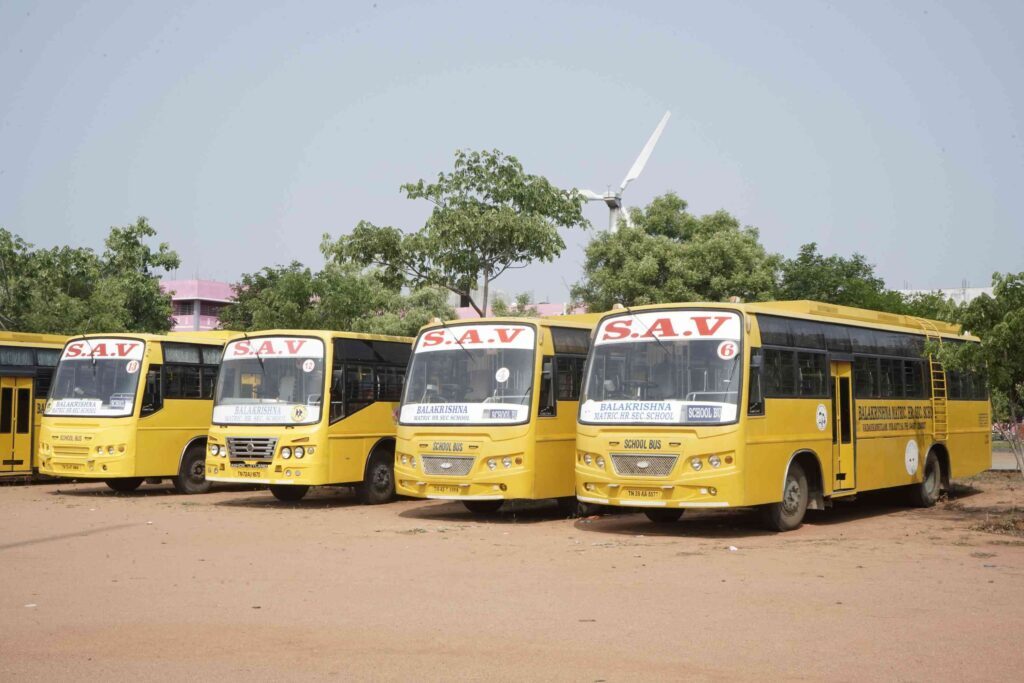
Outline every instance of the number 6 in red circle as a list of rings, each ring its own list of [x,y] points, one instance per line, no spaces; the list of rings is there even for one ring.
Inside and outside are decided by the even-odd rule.
[[[718,357],[724,360],[732,359],[737,354],[737,344],[733,341],[722,341],[717,348]]]

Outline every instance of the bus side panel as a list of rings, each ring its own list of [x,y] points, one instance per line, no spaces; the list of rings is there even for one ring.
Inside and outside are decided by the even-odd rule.
[[[755,505],[780,501],[785,473],[792,457],[798,450],[809,450],[817,455],[821,468],[825,496],[832,493],[832,446],[830,425],[819,431],[817,424],[817,412],[819,404],[825,404],[829,412],[828,402],[817,399],[768,398],[765,402],[765,416],[746,418],[746,449],[742,457],[746,496],[742,505]]]
[[[856,488],[861,491],[908,485],[922,480],[924,459],[933,439],[930,401],[902,399],[893,400],[855,399],[857,484]],[[913,460],[914,449],[910,442],[916,443],[917,461]]]
[[[534,431],[535,435],[533,452],[524,454],[527,465],[533,459],[535,472],[533,497],[541,499],[573,496],[575,491],[575,453],[576,449],[575,420],[578,403],[574,401],[557,401],[556,417],[535,417]]]
[[[397,403],[378,401],[329,426],[328,432],[330,457],[328,469],[329,483],[348,483],[361,482],[364,476],[367,460],[374,446],[383,438],[394,438],[396,427],[394,413]]]
[[[949,422],[949,435],[948,448],[950,456],[951,477],[957,478],[968,477],[991,468],[992,464],[991,441],[991,410],[988,401],[947,401],[947,407]]]
[[[209,429],[212,406],[211,401],[195,399],[165,399],[162,408],[151,415],[139,418],[136,442],[135,472],[131,476],[152,477],[177,476],[181,457],[186,446],[195,437],[205,437]]]

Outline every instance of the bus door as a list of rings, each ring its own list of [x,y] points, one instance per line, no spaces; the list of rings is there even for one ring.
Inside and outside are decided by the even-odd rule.
[[[853,435],[852,364],[847,361],[832,361],[831,367],[832,391],[833,480],[833,490],[840,491],[856,488],[855,473],[855,441]]]
[[[7,474],[31,471],[32,440],[32,427],[34,415],[34,403],[32,399],[32,377],[2,377],[0,381],[0,474]]]

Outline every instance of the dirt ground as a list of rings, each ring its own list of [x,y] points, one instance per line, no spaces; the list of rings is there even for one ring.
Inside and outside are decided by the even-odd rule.
[[[762,532],[750,511],[689,513],[677,524],[657,527],[636,513],[575,520],[558,519],[552,506],[530,505],[487,518],[474,518],[458,504],[407,500],[376,507],[360,506],[344,489],[319,491],[300,504],[279,504],[265,490],[218,490],[206,496],[176,496],[167,485],[145,486],[134,494],[113,494],[102,484],[70,483],[0,487],[0,679],[268,679],[305,678],[435,680],[449,679],[610,681],[648,679],[1011,680],[1024,664],[1024,482],[1017,473],[989,473],[957,484],[950,499],[929,510],[907,509],[894,494],[868,495],[812,516],[801,529],[784,535]]]

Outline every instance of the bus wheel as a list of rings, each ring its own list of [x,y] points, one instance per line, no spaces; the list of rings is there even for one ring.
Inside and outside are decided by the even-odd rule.
[[[558,507],[559,514],[567,518],[573,518],[585,516],[585,504],[581,502],[574,496],[557,498],[556,500]]]
[[[270,490],[276,499],[283,502],[295,502],[300,500],[305,496],[309,489],[308,485],[269,485]]]
[[[912,485],[908,488],[908,493],[911,504],[916,507],[933,507],[939,498],[941,479],[941,470],[938,459],[933,452],[929,452],[925,464],[923,480],[919,483]]]
[[[140,477],[134,477],[132,478],[127,478],[107,479],[105,482],[109,488],[115,491],[125,493],[134,491],[142,485],[144,479]]]
[[[172,480],[173,487],[178,493],[187,494],[198,494],[208,492],[211,486],[210,482],[205,479],[205,448],[201,446],[193,446],[184,454],[179,473]]]
[[[496,512],[500,509],[504,502],[503,500],[464,500],[463,503],[467,510],[476,514],[491,514]]]
[[[672,523],[677,522],[682,516],[685,510],[679,509],[657,508],[659,509],[650,509],[644,510],[644,513],[651,522],[662,524]]]
[[[389,458],[385,455],[376,455],[371,458],[364,482],[358,485],[357,490],[360,499],[363,504],[372,505],[386,503],[395,497],[394,467],[394,459],[392,454]]]
[[[767,505],[763,509],[764,520],[769,529],[780,531],[788,531],[798,528],[802,522],[808,505],[809,495],[807,477],[801,465],[793,461],[787,473],[781,502]]]

